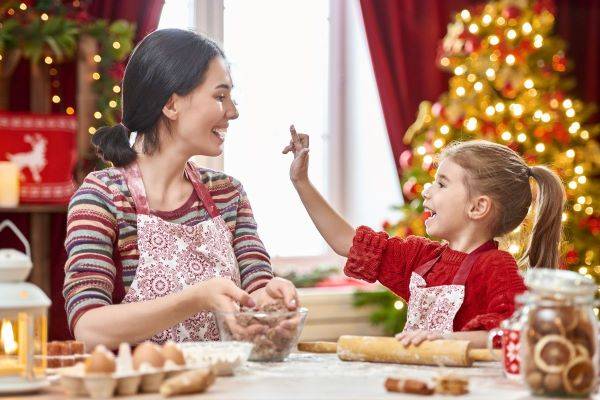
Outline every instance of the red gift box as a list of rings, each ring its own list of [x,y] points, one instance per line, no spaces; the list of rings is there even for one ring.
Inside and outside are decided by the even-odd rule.
[[[76,160],[77,121],[75,116],[0,112],[0,161],[10,161],[18,165],[21,177],[20,196],[20,201],[24,203],[67,203],[74,192],[75,186],[73,178],[73,170]]]

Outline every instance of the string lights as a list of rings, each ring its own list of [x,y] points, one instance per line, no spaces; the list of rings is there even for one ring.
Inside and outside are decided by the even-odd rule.
[[[492,1],[482,7],[462,10],[457,13],[442,42],[442,51],[438,59],[440,68],[450,73],[449,91],[427,107],[421,107],[417,120],[407,133],[410,138],[410,156],[401,157],[403,192],[408,201],[401,208],[404,214],[400,222],[388,229],[393,234],[424,234],[420,214],[422,203],[418,196],[435,175],[434,169],[420,170],[446,143],[471,138],[481,138],[506,144],[521,153],[530,164],[548,164],[561,174],[566,187],[567,205],[561,217],[570,236],[569,247],[565,249],[563,260],[565,266],[595,279],[600,277],[600,261],[597,250],[592,243],[600,240],[600,216],[593,200],[600,192],[591,177],[600,174],[598,161],[590,161],[600,150],[593,138],[600,132],[600,126],[589,125],[588,121],[593,112],[591,106],[568,95],[565,88],[568,82],[562,78],[568,67],[563,41],[551,34],[555,19],[543,1],[536,1],[536,10],[524,3]],[[533,211],[524,225],[507,236],[504,249],[518,257],[525,249],[525,237],[531,229]]]

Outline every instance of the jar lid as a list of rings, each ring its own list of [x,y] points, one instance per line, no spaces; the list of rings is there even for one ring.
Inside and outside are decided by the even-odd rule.
[[[567,295],[572,296],[594,296],[598,287],[593,280],[585,276],[575,272],[566,270],[544,269],[531,269],[527,271],[525,278],[525,283],[528,288],[535,293]]]

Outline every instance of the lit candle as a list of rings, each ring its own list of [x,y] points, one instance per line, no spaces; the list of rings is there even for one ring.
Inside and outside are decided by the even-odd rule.
[[[14,207],[18,205],[19,201],[19,169],[16,163],[5,161],[0,161],[0,207]]]
[[[2,343],[4,352],[9,355],[16,354],[18,347],[18,345],[14,338],[14,334],[11,322],[8,320],[2,320],[2,324],[0,330],[0,336]]]
[[[16,355],[18,348],[18,343],[15,341],[13,329],[11,322],[3,319],[0,331],[0,337],[3,355],[0,355],[0,376],[12,375],[21,373],[23,368],[19,363],[18,358]]]

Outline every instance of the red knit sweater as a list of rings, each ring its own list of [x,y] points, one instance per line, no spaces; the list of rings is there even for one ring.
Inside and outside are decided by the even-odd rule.
[[[455,274],[467,254],[450,249],[446,245],[420,237],[410,236],[403,239],[395,237],[391,238],[384,232],[377,233],[367,227],[362,226],[357,229],[344,271],[348,276],[372,282],[377,280],[408,302],[410,296],[409,285],[411,274],[417,267],[441,254],[441,258],[424,277],[428,286],[446,285],[451,284]],[[490,330],[497,327],[502,320],[511,316],[514,310],[514,296],[526,290],[523,280],[519,273],[515,260],[509,253],[497,249],[484,254],[477,259],[465,284],[465,299],[454,320],[454,331]]]

